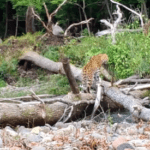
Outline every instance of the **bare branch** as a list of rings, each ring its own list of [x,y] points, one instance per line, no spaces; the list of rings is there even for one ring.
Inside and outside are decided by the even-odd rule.
[[[74,23],[69,26],[65,31],[64,36],[67,36],[67,32],[74,26],[81,25],[82,24],[86,24],[95,18],[91,18],[85,21],[82,21],[78,23]]]
[[[50,17],[48,10],[48,9],[45,3],[43,3],[46,13],[48,19],[48,23],[50,21],[49,17],[50,19],[49,15]]]
[[[105,25],[110,27],[112,30],[113,26],[111,23],[104,19],[103,19],[99,21],[105,24]]]
[[[85,9],[85,0],[83,0],[83,9]]]
[[[146,89],[150,88],[150,84],[146,84],[144,85],[137,85],[136,87],[132,88],[132,90],[139,90]],[[119,90],[123,91],[126,91],[131,90],[131,88],[126,88],[122,89]]]
[[[122,14],[118,5],[116,5],[117,9],[116,13],[113,13],[118,15],[118,16],[117,20],[113,23],[115,24],[112,24],[106,20],[102,19],[104,20],[100,20],[100,22],[106,23],[104,24],[108,26],[111,28],[111,32],[112,42],[114,45],[116,43],[115,36],[116,30],[119,23],[120,21],[121,23]]]
[[[140,32],[144,29],[140,28],[138,29],[116,29],[116,32]],[[111,30],[109,29],[107,30],[99,31],[94,35],[98,36],[102,36],[107,34],[111,34]]]
[[[39,18],[41,17],[36,14],[35,13],[33,8],[31,8],[34,16],[37,17],[37,18],[43,25],[47,31],[51,33],[53,31],[49,30],[49,29],[46,25],[42,20],[43,19]]]
[[[99,78],[99,83],[97,83],[97,95],[95,101],[94,107],[91,117],[91,119],[94,117],[95,113],[98,108],[100,104],[101,98],[102,100],[102,89],[101,82],[101,78]]]
[[[119,24],[120,21],[121,23],[122,14],[118,5],[116,5],[117,9],[117,12],[113,14],[117,14],[118,16],[117,20],[114,22],[114,28],[116,29],[118,24]]]
[[[73,111],[74,107],[72,106],[70,107],[71,109],[67,117],[63,122],[65,123],[71,118]]]
[[[115,85],[119,85],[129,83],[137,83],[135,82],[142,83],[148,83],[149,82],[150,84],[150,79],[123,79],[125,80],[120,80],[115,83]]]
[[[139,16],[139,17],[141,21],[141,25],[143,29],[144,22],[143,24],[142,14],[140,12],[140,14],[133,10],[122,4],[113,0],[110,0],[111,2],[121,6],[125,8],[138,16]]]
[[[53,17],[55,14],[56,16],[56,14],[61,8],[68,0],[64,0],[57,8],[57,9],[53,11],[50,15],[50,17]]]
[[[43,105],[44,103],[44,101],[39,98],[31,88],[30,91],[38,101],[40,101]]]

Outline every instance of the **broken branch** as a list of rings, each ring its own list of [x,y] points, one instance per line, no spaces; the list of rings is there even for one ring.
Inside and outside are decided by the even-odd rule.
[[[90,19],[83,21],[82,21],[78,23],[74,23],[69,26],[65,31],[64,36],[67,36],[67,32],[74,26],[81,25],[82,24],[86,24],[95,18],[90,18]]]

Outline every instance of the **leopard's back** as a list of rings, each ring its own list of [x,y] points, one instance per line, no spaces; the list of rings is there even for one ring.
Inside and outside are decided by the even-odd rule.
[[[108,56],[105,54],[99,54],[94,56],[93,56],[89,62],[83,67],[82,74],[82,76],[83,74],[82,79],[83,77],[82,82],[84,89],[86,89],[87,92],[90,92],[90,89],[93,83],[94,77],[95,74],[99,76],[99,74],[100,70],[99,70],[103,63],[107,62],[108,60]]]

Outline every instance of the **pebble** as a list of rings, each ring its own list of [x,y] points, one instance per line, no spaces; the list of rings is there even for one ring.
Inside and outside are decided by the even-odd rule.
[[[4,138],[6,138],[5,141],[7,140],[7,135],[14,139],[16,138],[14,137],[19,135],[20,140],[23,140],[26,144],[27,146],[31,144],[32,150],[45,150],[48,148],[50,149],[54,147],[54,149],[74,150],[80,149],[83,145],[83,144],[87,146],[89,142],[96,144],[96,142],[105,140],[108,145],[106,144],[108,146],[107,150],[133,150],[131,149],[140,150],[150,150],[150,141],[149,134],[150,136],[150,131],[146,130],[145,131],[146,126],[148,130],[149,125],[145,123],[137,129],[137,124],[133,123],[127,123],[123,122],[119,123],[116,123],[110,126],[110,125],[103,122],[96,124],[91,121],[87,121],[87,123],[85,119],[85,121],[82,121],[70,123],[56,123],[55,126],[51,126],[47,125],[43,126],[39,126],[29,129],[31,128],[26,128],[23,126],[19,126],[17,130],[16,131],[12,129],[12,128],[8,126],[3,129],[0,130],[0,148],[4,148]],[[97,149],[101,149],[101,145],[97,145]],[[17,149],[21,148],[20,147],[14,143]],[[7,146],[6,144],[11,142],[9,140],[9,142],[5,142],[5,146]],[[5,133],[7,134],[3,137],[1,136]],[[12,141],[15,142],[15,140]]]
[[[10,127],[8,126],[5,127],[5,132],[9,135],[13,136],[14,137],[18,135],[19,134]]]
[[[3,142],[1,138],[0,139],[0,148],[3,148]]]
[[[33,150],[46,150],[46,148],[42,146],[37,146],[33,148],[31,149]]]
[[[38,142],[42,141],[42,139],[39,135],[33,134],[32,133],[27,136],[27,140],[31,142]]]

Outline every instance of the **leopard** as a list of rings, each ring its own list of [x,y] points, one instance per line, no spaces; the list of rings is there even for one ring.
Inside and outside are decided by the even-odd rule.
[[[102,65],[107,63],[108,62],[108,58],[107,54],[99,54],[94,56],[93,56],[87,64],[83,67],[82,72],[82,86],[84,93],[90,93],[91,87],[93,83],[94,79],[97,83],[99,80],[100,69]]]

